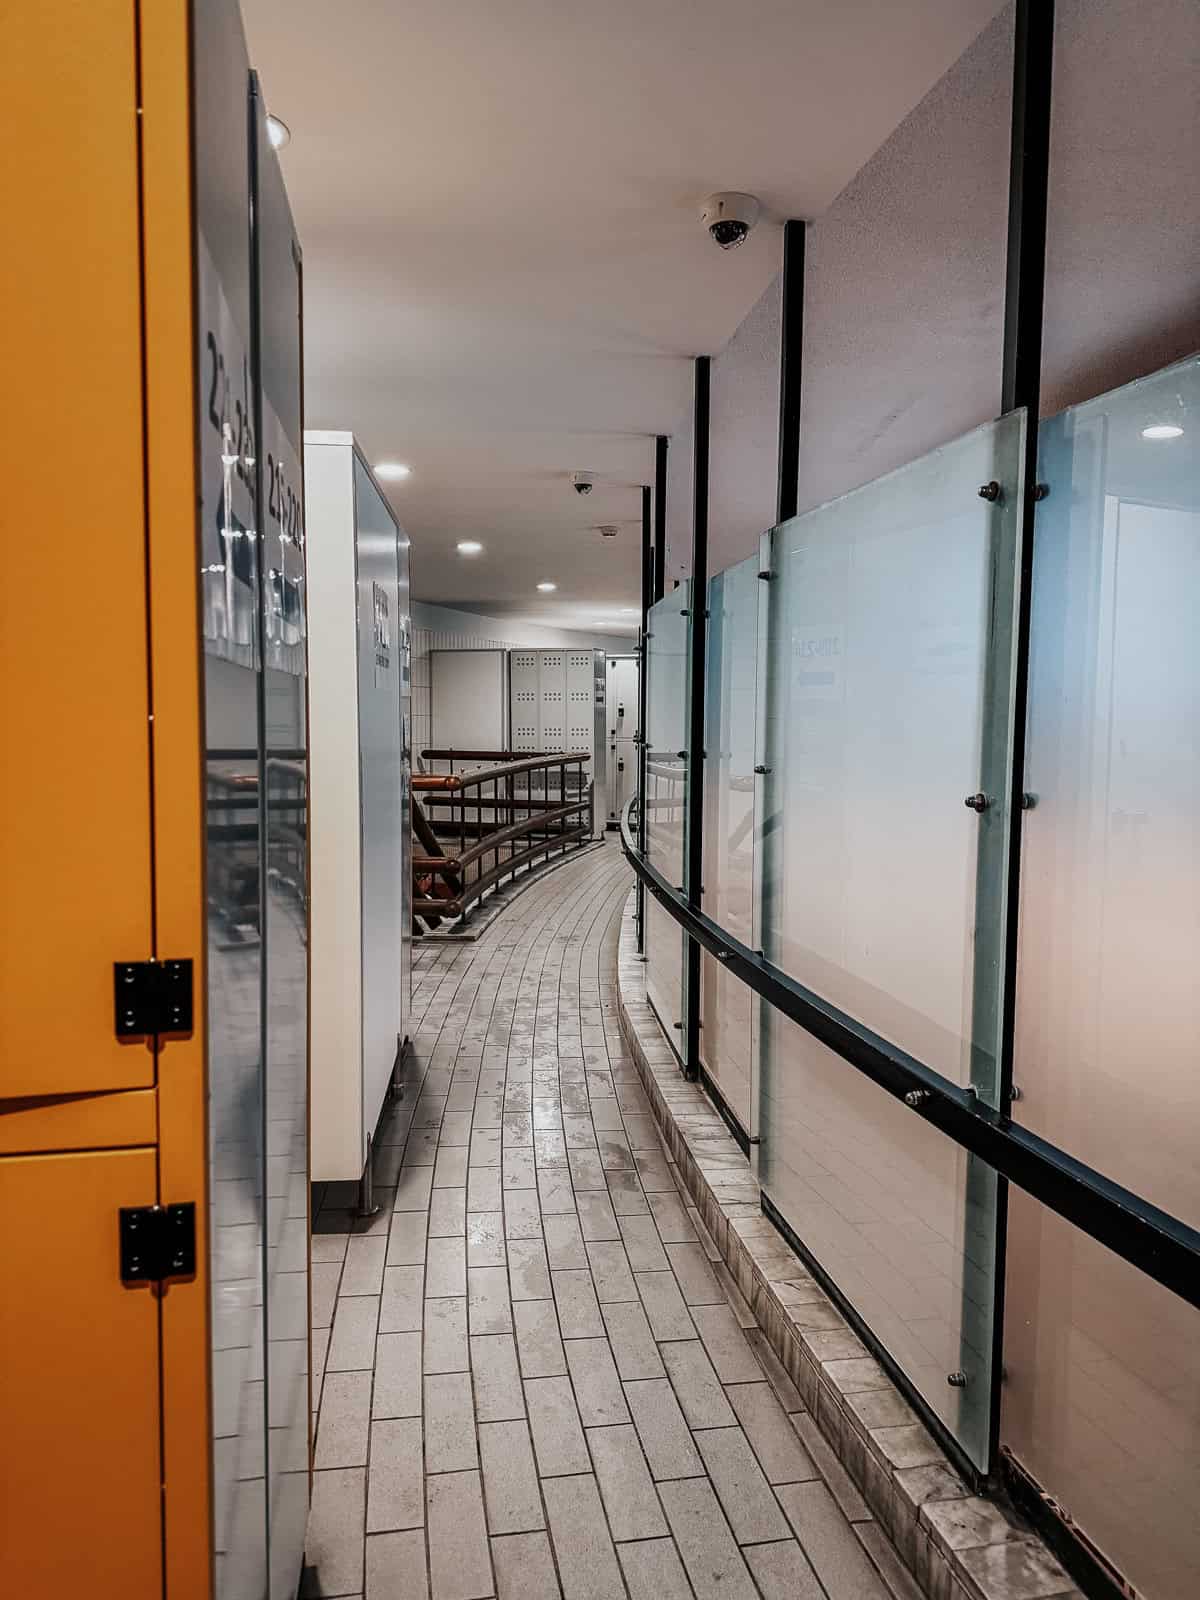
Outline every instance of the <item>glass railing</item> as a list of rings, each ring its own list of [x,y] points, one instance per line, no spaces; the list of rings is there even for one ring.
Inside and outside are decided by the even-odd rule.
[[[1192,361],[1040,424],[1031,580],[1023,552],[1027,470],[1025,416],[1015,412],[766,535],[759,555],[708,583],[703,903],[699,914],[680,896],[685,775],[648,781],[649,865],[645,945],[660,1018],[679,1019],[680,939],[703,946],[700,1066],[752,1151],[767,1204],[927,1419],[964,1463],[986,1474],[998,1436],[1070,1505],[1127,1498],[1109,1541],[1118,1557],[1139,1519],[1115,1472],[1133,1457],[1141,1509],[1166,1530],[1162,1594],[1196,1589],[1200,1559],[1187,1511],[1199,1491],[1200,1171],[1194,1156],[1200,1046],[1200,738],[1200,465],[1200,362]],[[678,590],[650,626],[648,684],[654,752],[684,729],[688,639]],[[1027,700],[1018,699],[1022,570],[1031,589]],[[1010,850],[1022,836],[1018,940]],[[1006,1254],[1008,1306],[1003,1346],[996,1328]],[[1028,731],[1023,784],[1014,782],[1016,751]]]
[[[690,584],[686,582],[658,601],[648,612],[646,642],[647,670],[645,774],[646,850],[648,860],[672,886],[683,886],[687,826],[686,753],[689,676],[689,624]],[[681,1050],[683,1026],[683,938],[678,928],[653,898],[648,897],[645,908],[645,938],[648,996],[675,1050]]]
[[[747,944],[755,944],[756,779],[754,771],[758,668],[759,561],[754,557],[717,575],[710,583],[705,698],[704,901],[714,919]],[[701,964],[702,1021],[701,1054],[704,1066],[742,1127],[752,1136],[757,1124],[756,1008],[751,992],[706,951]]]
[[[1024,822],[1015,1043],[1016,1121],[1193,1226],[1200,1224],[1200,981],[1200,361],[1193,360],[1052,417],[1040,427],[1038,476],[1049,492],[1039,504],[1033,573],[1026,784],[1036,803]],[[1013,1191],[1007,1256],[1006,1367],[1000,1438],[1103,1544],[1111,1561],[1153,1596],[1200,1594],[1200,1318],[1191,1306],[1023,1194]]]

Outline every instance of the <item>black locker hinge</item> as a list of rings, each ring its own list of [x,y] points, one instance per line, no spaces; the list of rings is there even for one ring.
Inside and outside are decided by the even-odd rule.
[[[189,959],[162,961],[122,962],[114,963],[114,1022],[116,1037],[122,1038],[164,1034],[190,1034],[193,1026],[193,962]]]
[[[188,1202],[165,1206],[121,1207],[119,1213],[120,1274],[122,1281],[128,1283],[161,1282],[169,1278],[194,1276],[196,1267],[195,1204]]]

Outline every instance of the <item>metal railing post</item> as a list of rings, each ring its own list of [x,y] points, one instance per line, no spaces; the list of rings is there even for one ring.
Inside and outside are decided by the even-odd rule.
[[[665,592],[666,570],[666,501],[668,438],[664,436],[657,436],[655,442],[655,479],[653,492],[654,512],[654,540],[650,598],[649,604],[661,599]],[[643,515],[646,515],[648,501],[644,501]],[[649,489],[643,492],[648,497]]]
[[[701,910],[703,887],[704,737],[708,554],[708,518],[710,358],[702,355],[695,360],[694,490],[689,639],[688,713],[686,755],[685,824],[685,891],[689,904],[697,911]],[[689,1079],[697,1078],[700,1068],[701,947],[694,939],[687,939],[684,972],[684,1072]]]
[[[640,608],[641,612],[638,645],[638,718],[636,731],[638,819],[638,844],[644,855],[646,847],[647,739],[646,735],[648,675],[648,613],[653,602],[654,572],[654,550],[652,544],[651,509],[651,487],[647,485],[642,488],[642,543]],[[645,954],[645,890],[639,879],[637,884],[635,906],[637,949],[640,956]],[[665,472],[665,441],[659,440],[656,444],[656,461],[658,444],[662,442]]]

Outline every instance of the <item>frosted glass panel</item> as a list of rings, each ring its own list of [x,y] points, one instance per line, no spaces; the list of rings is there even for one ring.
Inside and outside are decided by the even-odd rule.
[[[757,556],[717,575],[709,584],[706,690],[704,869],[704,912],[744,944],[753,945],[755,730],[759,583]],[[752,1085],[754,995],[706,952],[702,952],[702,1062],[746,1131],[752,1133],[757,1120]]]
[[[1039,432],[1039,477],[1050,491],[1039,507],[1035,546],[1026,781],[1037,802],[1024,823],[1015,1074],[1023,1095],[1013,1113],[1026,1125],[1192,1225],[1200,1225],[1200,1172],[1195,1147],[1200,1120],[1200,894],[1200,635],[1200,361],[1194,360],[1047,420]],[[1146,428],[1180,432],[1146,439]]]
[[[1024,416],[1018,412],[872,484],[780,526],[773,534],[765,734],[763,933],[768,955],[788,973],[934,1069],[994,1102],[1002,932],[1000,906],[1005,856],[1015,574],[1019,548]],[[987,800],[981,813],[965,803],[981,793]],[[994,482],[1000,497],[987,500],[978,491]]]
[[[1039,476],[1050,492],[1037,508],[1025,786],[1037,799],[1024,824],[1014,1073],[1022,1095],[1012,1112],[1023,1124],[1195,1227],[1200,1221],[1200,1075],[1200,878],[1200,362],[1194,359],[1049,419],[1039,430]],[[1198,1592],[1200,1545],[1193,1512],[1200,1489],[1200,1315],[1034,1208],[1009,1246],[1008,1325],[1022,1384],[1006,1401],[1005,1434],[1017,1454],[1138,1586],[1152,1597]]]
[[[646,844],[647,858],[675,888],[683,885],[686,824],[686,765],[682,754],[686,741],[688,698],[688,613],[691,584],[689,580],[657,602],[648,613],[647,655]],[[681,1045],[682,999],[683,937],[676,923],[646,894],[645,946],[648,996],[676,1048]]]
[[[976,1465],[986,1466],[995,1272],[996,1175],[801,1029],[764,1006],[762,1046],[759,1175],[765,1191],[804,1244]],[[966,1388],[951,1387],[947,1380],[956,1371],[966,1375]]]
[[[1013,645],[1025,418],[1018,412],[851,494],[780,526],[772,535],[763,728],[762,937],[767,958],[857,1020],[993,1104],[997,1095],[1013,681]],[[986,1465],[990,1377],[995,1201],[995,1176],[796,1027],[770,1014],[764,1025],[760,1118],[760,1175],[772,1200],[976,1464]],[[965,1386],[949,1386],[951,1373],[965,1373]]]
[[[1015,1188],[1010,1191],[1001,1441],[1070,1514],[1071,1519],[1147,1600],[1182,1600],[1200,1592],[1200,1312]]]

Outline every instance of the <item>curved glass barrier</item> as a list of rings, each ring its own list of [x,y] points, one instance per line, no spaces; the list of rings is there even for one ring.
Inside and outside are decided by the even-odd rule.
[[[1024,413],[1015,413],[859,490],[780,526],[772,533],[767,637],[759,643],[766,678],[762,749],[762,946],[774,965],[941,1074],[997,1103],[1016,598],[1025,435]],[[768,1009],[762,1035],[759,1172],[766,1194],[973,1462],[985,1467],[989,1433],[995,1242],[996,1175],[794,1025]]]
[[[689,580],[660,599],[649,611],[646,641],[648,659],[646,753],[646,848],[648,860],[675,886],[683,885],[687,819],[685,755],[689,684],[688,638],[691,585]],[[683,936],[675,923],[650,895],[646,897],[644,943],[647,964],[647,994],[675,1049],[680,1049],[683,1014]]]
[[[704,832],[704,911],[746,945],[754,945],[755,767],[755,728],[758,668],[757,649],[759,590],[757,555],[715,576],[708,585],[708,649],[706,666]],[[744,1130],[752,1136],[757,1124],[754,997],[749,990],[706,952],[701,953],[702,1015],[701,1054],[705,1067]]]
[[[1200,1116],[1200,899],[1200,636],[1200,360],[1192,359],[1041,423],[1038,478],[1047,485],[1034,544],[1026,782],[1036,801],[1024,824],[1014,1074],[1021,1093],[1013,1119],[1195,1227],[1200,1218],[1196,1131]],[[1200,1496],[1200,1313],[1016,1190],[1011,1197],[1006,1300],[1006,1367],[1002,1438],[1126,1575],[1148,1596],[1200,1593],[1195,1507]]]

